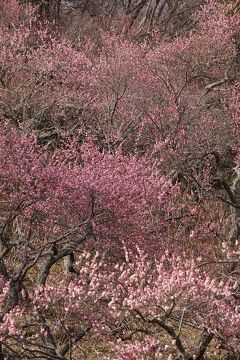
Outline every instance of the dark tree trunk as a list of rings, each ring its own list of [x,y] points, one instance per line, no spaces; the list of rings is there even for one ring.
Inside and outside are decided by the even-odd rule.
[[[4,360],[4,356],[2,346],[2,344],[0,344],[0,360]]]
[[[60,11],[60,6],[61,0],[44,0],[46,1],[42,1],[39,7],[40,16],[45,19],[54,20],[55,20],[59,19]]]
[[[236,206],[235,208],[234,205],[231,209],[231,217],[232,222],[229,237],[230,242],[233,243],[239,238],[240,234],[240,207],[239,209],[240,203],[240,166],[236,166],[234,170],[234,177],[233,184],[231,188],[232,193],[234,198],[234,203]]]

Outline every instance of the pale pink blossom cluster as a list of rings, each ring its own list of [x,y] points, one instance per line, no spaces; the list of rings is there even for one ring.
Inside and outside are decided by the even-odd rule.
[[[118,322],[122,319],[131,319],[136,328],[136,333],[144,333],[148,330],[155,334],[152,325],[158,326],[172,337],[173,342],[166,350],[175,351],[181,349],[176,344],[176,339],[182,338],[186,346],[191,348],[191,342],[180,335],[179,328],[189,326],[201,333],[203,330],[213,334],[218,339],[224,339],[227,343],[238,351],[239,349],[238,340],[240,328],[240,308],[237,301],[234,297],[235,287],[230,280],[218,281],[198,266],[198,262],[174,255],[166,254],[159,260],[150,260],[146,254],[140,252],[138,257],[131,259],[125,264],[115,266],[116,271],[111,276],[111,281],[103,296],[112,297],[108,305],[112,315]],[[129,333],[135,333],[133,324],[133,330],[129,329]],[[134,359],[134,345],[132,356],[128,359]],[[170,331],[172,326],[176,332]],[[125,348],[123,343],[123,354]],[[193,353],[198,351],[193,349]]]
[[[127,257],[124,263],[119,263],[109,268],[109,265],[98,252],[92,257],[87,251],[81,255],[76,265],[79,270],[79,276],[71,277],[67,276],[63,277],[57,273],[50,276],[45,286],[36,288],[34,292],[29,292],[27,299],[23,296],[18,306],[6,314],[1,325],[1,335],[3,342],[9,338],[20,339],[24,337],[30,326],[39,330],[32,333],[31,341],[38,341],[49,336],[56,336],[61,333],[70,336],[73,343],[77,342],[79,332],[90,329],[97,338],[108,340],[112,333],[119,339],[117,343],[110,341],[115,358],[120,360],[146,358],[152,354],[159,359],[179,353],[197,355],[197,344],[184,335],[186,329],[193,330],[198,336],[206,332],[236,351],[239,351],[238,339],[240,328],[240,309],[234,297],[235,288],[230,281],[220,281],[215,279],[202,270],[195,261],[182,257],[165,253],[160,260],[152,260],[145,254],[138,249],[138,256],[129,253],[125,250]],[[124,321],[128,321],[128,326],[123,327]],[[163,339],[158,337],[165,332]],[[169,335],[171,340],[167,340]]]

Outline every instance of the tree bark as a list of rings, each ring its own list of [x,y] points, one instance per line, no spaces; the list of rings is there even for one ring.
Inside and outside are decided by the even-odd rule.
[[[232,205],[231,210],[231,222],[232,222],[230,231],[229,235],[229,239],[231,243],[233,243],[238,240],[240,233],[240,208],[238,207],[233,207]],[[234,168],[234,178],[233,183],[231,187],[231,189],[234,199],[234,203],[239,206],[240,206],[240,165],[239,165]]]

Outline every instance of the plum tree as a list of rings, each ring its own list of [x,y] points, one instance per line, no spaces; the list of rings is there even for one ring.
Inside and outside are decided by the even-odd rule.
[[[195,1],[173,2],[124,1],[106,9],[110,2],[75,2],[76,12],[94,12],[95,6],[104,15],[97,37],[90,35],[74,41],[61,29],[53,26],[51,7],[55,2],[43,2],[36,5],[12,0],[1,3],[0,32],[0,337],[0,359],[80,359],[93,348],[99,359],[176,359],[195,360],[227,358],[236,360],[240,355],[239,274],[240,195],[239,149],[239,13],[232,4],[210,0],[195,7]],[[178,11],[183,11],[187,21],[185,29],[167,17],[179,18]],[[143,32],[147,29],[148,37],[134,36],[132,20],[137,22]],[[119,22],[118,14],[128,14],[128,22]]]

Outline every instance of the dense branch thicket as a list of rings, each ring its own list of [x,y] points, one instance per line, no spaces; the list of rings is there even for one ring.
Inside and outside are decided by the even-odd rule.
[[[154,359],[179,360],[238,360],[240,355],[240,249],[240,83],[239,36],[240,26],[239,1],[106,0],[78,1],[25,1],[9,0],[0,2],[0,282],[0,360],[21,359],[73,360],[77,359],[148,360]]]

